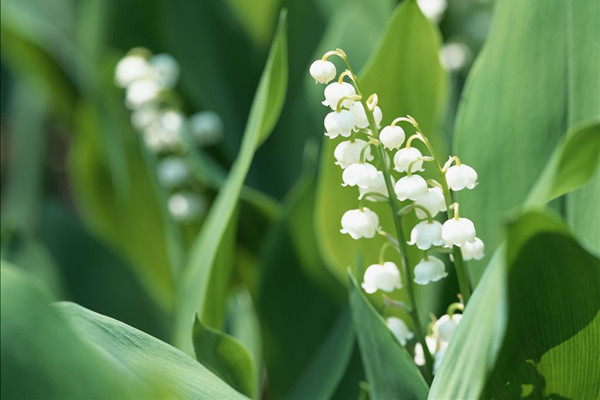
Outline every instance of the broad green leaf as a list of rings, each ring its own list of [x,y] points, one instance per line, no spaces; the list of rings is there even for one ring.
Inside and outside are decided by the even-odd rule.
[[[568,133],[557,147],[525,203],[531,205],[541,205],[555,198],[579,188],[586,184],[598,169],[600,158],[600,123],[596,122],[578,126]]]
[[[232,11],[239,20],[256,46],[264,47],[268,46],[268,42],[275,27],[275,23],[277,19],[277,13],[280,6],[281,0],[260,0],[256,1],[240,0],[226,0]]]
[[[514,268],[515,260],[532,250],[526,246],[536,237],[550,233],[566,236],[565,227],[551,215],[540,211],[530,211],[521,215],[509,227],[507,244],[500,246],[495,252],[466,309],[434,379],[429,396],[430,399],[449,398],[479,398],[486,384],[488,376],[493,369],[502,347],[507,324],[514,316],[508,311],[513,307],[522,308],[525,304],[513,304],[507,294],[514,282],[509,276],[509,269]],[[541,274],[538,281],[529,283],[531,286],[542,285],[543,274]],[[538,264],[537,271],[543,271],[546,267]]]
[[[203,365],[235,389],[251,398],[256,392],[256,372],[252,356],[246,347],[236,339],[220,331],[207,327],[197,318],[194,325],[192,337],[194,346],[196,359]]]
[[[159,390],[160,397],[171,398],[191,398],[214,399],[233,398],[244,399],[247,398],[237,392],[200,364],[179,350],[153,337],[114,319],[95,313],[73,303],[58,303],[55,307],[67,320],[72,329],[89,345],[109,356],[113,367],[123,376],[131,378],[155,390]]]
[[[455,129],[454,152],[465,163],[474,167],[479,173],[479,184],[475,190],[458,193],[462,213],[474,221],[487,248],[494,249],[501,241],[503,220],[507,212],[523,202],[546,164],[548,158],[564,133],[580,122],[600,116],[600,48],[597,44],[599,26],[600,4],[595,0],[584,0],[577,2],[500,0],[495,5],[491,30],[484,48],[470,73],[459,108]],[[591,189],[578,196],[580,207],[588,212],[577,213],[581,225],[587,225],[585,236],[597,233],[600,225],[584,216],[597,209],[598,195]],[[470,262],[471,278],[478,281],[489,258],[485,257],[481,262]],[[571,211],[572,207],[567,208],[567,220]]]
[[[54,399],[77,398],[132,398],[135,393],[139,396],[150,394],[141,390],[137,383],[120,374],[121,370],[102,353],[85,342],[72,331],[65,320],[50,304],[51,296],[31,275],[2,260],[1,275],[1,368],[1,398]]]
[[[420,11],[415,1],[409,0],[398,6],[389,21],[379,45],[359,77],[360,82],[366,95],[376,92],[384,115],[384,124],[399,116],[411,114],[417,118],[425,131],[437,143],[435,131],[445,93],[445,76],[438,59],[439,33]],[[316,209],[317,237],[328,266],[341,282],[346,282],[346,268],[353,263],[356,252],[362,252],[366,261],[376,260],[380,248],[385,240],[381,237],[370,240],[353,240],[347,235],[340,234],[340,221],[344,211],[358,207],[356,188],[345,188],[341,186],[341,169],[334,164],[333,150],[340,140],[331,140],[325,137],[322,153],[320,175],[318,185]],[[378,212],[383,229],[393,232],[391,215],[386,204],[368,206]],[[352,52],[346,49],[350,62],[353,60]],[[322,111],[323,118],[327,111]]]
[[[427,397],[428,387],[408,352],[397,342],[379,314],[363,295],[359,286],[349,270],[349,283],[351,311],[369,386],[369,394],[371,399],[423,399]]]
[[[287,50],[285,29],[285,13],[282,13],[279,25],[265,69],[259,84],[247,124],[241,149],[238,157],[231,170],[226,182],[219,193],[199,234],[190,252],[189,259],[181,278],[175,314],[174,339],[177,346],[189,353],[193,350],[189,334],[191,332],[194,316],[198,310],[204,310],[215,259],[227,227],[236,207],[240,193],[255,151],[265,138],[281,110],[282,104],[274,103],[273,96],[282,101],[281,91],[285,90],[287,79]],[[200,315],[201,321],[204,315]]]
[[[568,234],[553,232],[543,232],[529,239],[510,267],[508,278],[508,321],[506,335],[484,397],[489,398],[519,398],[526,389],[533,398],[555,397],[560,398],[597,398],[600,393],[600,375],[597,356],[600,352],[600,312],[600,259],[587,252]],[[509,227],[509,234],[531,227],[522,225],[528,220],[520,220]]]

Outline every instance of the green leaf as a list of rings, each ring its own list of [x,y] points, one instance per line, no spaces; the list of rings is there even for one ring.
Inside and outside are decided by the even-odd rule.
[[[555,150],[550,160],[544,169],[534,188],[527,199],[526,204],[531,205],[541,205],[551,200],[581,187],[585,185],[598,169],[600,158],[600,122],[594,122],[578,126],[567,133]]]
[[[491,30],[485,46],[470,73],[459,108],[455,129],[454,151],[464,163],[472,166],[478,171],[480,183],[475,190],[456,194],[461,204],[461,213],[478,223],[478,234],[490,249],[495,248],[502,240],[502,223],[507,211],[522,204],[544,168],[548,158],[565,132],[580,122],[600,116],[600,49],[598,45],[600,5],[596,0],[583,0],[579,2],[562,2],[503,0],[495,5]],[[600,225],[588,219],[591,212],[596,212],[599,197],[596,185],[578,196],[581,210],[573,224],[587,225],[584,236],[597,235]],[[478,281],[489,258],[485,257],[481,262],[470,262],[472,280]],[[566,214],[569,221],[575,207],[568,206]],[[598,250],[600,241],[591,244]]]
[[[196,359],[203,365],[224,381],[240,392],[251,398],[256,393],[256,372],[251,355],[248,350],[242,343],[230,336],[224,333],[206,326],[197,318],[194,325],[193,332],[193,341]]]
[[[369,386],[370,399],[422,399],[427,397],[428,387],[408,352],[396,340],[379,314],[367,300],[361,292],[359,285],[349,270],[350,301],[351,311]]]
[[[66,319],[80,338],[99,351],[110,356],[112,367],[122,375],[136,380],[160,393],[167,398],[189,398],[216,399],[231,398],[246,399],[234,390],[203,366],[179,350],[155,338],[116,320],[93,312],[73,303],[59,303],[55,306]]]
[[[183,271],[175,315],[175,342],[178,347],[189,353],[193,350],[189,334],[192,328],[193,319],[196,312],[204,310],[215,259],[224,235],[235,208],[255,151],[265,138],[281,110],[282,104],[275,102],[273,96],[281,102],[285,98],[281,94],[282,86],[284,91],[287,79],[287,51],[285,27],[285,13],[283,11],[270,54],[257,90],[244,135],[242,147],[227,179],[212,207],[202,228],[191,249],[188,263]]]
[[[386,30],[376,50],[359,78],[365,94],[377,93],[384,116],[384,124],[399,116],[410,114],[417,118],[428,136],[431,136],[436,145],[441,145],[441,140],[437,140],[435,132],[445,94],[445,75],[439,62],[438,51],[440,42],[439,33],[436,29],[421,13],[415,1],[409,0],[399,5],[389,20]],[[361,252],[366,260],[377,260],[378,252],[385,240],[382,236],[371,240],[353,240],[347,235],[339,234],[340,222],[343,212],[358,207],[356,188],[345,188],[341,186],[341,169],[334,163],[333,150],[340,140],[332,140],[325,138],[322,152],[321,167],[317,192],[316,214],[317,234],[320,246],[329,268],[341,282],[346,283],[346,268],[353,263],[356,252]],[[378,213],[383,229],[393,232],[391,213],[385,205],[368,205]],[[352,52],[347,50],[350,63],[353,59]]]

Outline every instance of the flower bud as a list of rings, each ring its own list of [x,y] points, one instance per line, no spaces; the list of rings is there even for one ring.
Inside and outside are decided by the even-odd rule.
[[[356,139],[354,140],[339,142],[334,151],[334,156],[336,160],[335,164],[340,166],[343,169],[347,168],[349,165],[360,162],[360,156],[363,149],[367,144],[366,140]],[[365,149],[364,158],[365,161],[369,161],[373,160],[370,147]]]
[[[365,207],[361,208],[363,209],[350,210],[343,214],[341,221],[342,229],[339,231],[344,234],[349,234],[353,239],[368,238],[373,238],[379,228],[379,220],[376,213]]]
[[[445,200],[441,189],[436,187],[426,189],[427,193],[420,196],[415,199],[415,204],[426,208],[431,214],[434,218],[439,212],[447,210]],[[415,208],[415,213],[418,218],[422,219],[427,217],[426,213],[422,210],[418,208]]]
[[[402,319],[395,317],[388,317],[386,320],[386,324],[390,330],[403,347],[406,343],[406,342],[414,337],[414,334],[410,331],[408,327]]]
[[[346,82],[338,83],[340,82],[333,82],[326,87],[324,91],[325,99],[322,103],[323,105],[328,106],[333,110],[336,110],[339,101],[342,97],[347,96],[355,95],[356,93],[354,87],[350,84]],[[344,107],[349,108],[355,101],[347,99],[342,102]]]
[[[149,64],[152,70],[153,77],[160,86],[164,88],[171,88],[175,86],[179,77],[180,71],[178,63],[171,55],[163,53],[164,54],[157,54],[149,59]]]
[[[448,247],[455,245],[459,247],[463,246],[468,242],[473,242],[475,239],[476,233],[474,225],[471,220],[464,218],[457,219],[450,219],[445,222],[442,227],[442,239]]]
[[[188,124],[191,135],[199,146],[209,146],[218,143],[222,138],[224,134],[224,128],[222,120],[217,112],[211,111],[202,111],[193,115],[188,118]]]
[[[394,169],[399,172],[407,172],[410,164],[417,159],[422,157],[422,154],[417,148],[412,147],[408,148],[399,149],[394,156]],[[416,161],[413,165],[411,171],[414,172],[419,171],[423,171],[422,167],[423,163],[422,161]]]
[[[190,222],[200,217],[206,212],[207,206],[207,201],[202,195],[192,192],[180,192],[172,195],[168,201],[168,207],[169,211],[175,220],[179,222]]]
[[[343,172],[342,177],[343,182],[342,186],[358,186],[366,189],[375,185],[378,178],[378,170],[373,165],[366,163],[357,163],[349,165]]]
[[[399,200],[403,201],[407,199],[414,200],[419,197],[427,193],[427,184],[424,178],[419,175],[414,174],[410,176],[405,176],[398,180],[398,181],[395,185],[395,192]]]
[[[399,126],[386,126],[381,130],[379,138],[384,147],[391,150],[400,148],[404,142],[405,138],[405,133],[403,129]]]
[[[339,113],[335,111],[328,113],[324,120],[324,124],[326,131],[325,135],[332,139],[336,138],[339,134],[344,137],[349,137],[354,126],[354,119],[352,115],[349,111],[345,110],[341,110]]]
[[[310,69],[310,75],[314,78],[317,83],[328,83],[335,78],[336,74],[336,67],[332,62],[324,60],[316,60],[311,64]]]
[[[414,267],[414,282],[420,285],[425,285],[430,282],[434,282],[439,280],[447,276],[444,263],[439,259],[433,256],[429,256],[425,259],[423,259]]]
[[[359,199],[362,199],[363,196],[368,193],[378,193],[386,197],[389,197],[389,195],[385,181],[384,175],[381,171],[377,171],[377,178],[373,181],[372,181],[370,186],[366,187],[359,187]],[[366,197],[366,200],[375,202],[381,200],[381,199],[375,196],[370,195]]]
[[[365,272],[363,280],[362,287],[367,293],[371,294],[379,290],[386,292],[392,292],[393,290],[402,288],[400,273],[395,263],[391,262],[386,262],[382,264],[374,264],[369,266]]]
[[[464,260],[481,260],[484,256],[484,244],[482,240],[476,237],[473,241],[467,241],[461,248],[461,250]]]
[[[465,188],[472,189],[477,185],[477,180],[478,176],[475,170],[471,167],[464,164],[451,166],[446,173],[446,179],[449,186],[451,190],[456,191],[461,190]]]
[[[413,228],[411,232],[411,240],[407,243],[410,245],[415,245],[422,250],[427,250],[434,246],[440,246],[444,244],[441,238],[442,225],[437,221],[422,221]]]
[[[157,177],[162,186],[167,189],[173,189],[186,183],[190,178],[190,171],[185,161],[181,158],[174,156],[163,158],[157,165]]]

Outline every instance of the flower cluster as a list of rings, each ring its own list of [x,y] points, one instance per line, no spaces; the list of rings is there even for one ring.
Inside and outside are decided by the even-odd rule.
[[[201,147],[213,145],[219,142],[223,135],[223,124],[218,114],[212,111],[202,111],[188,117],[181,111],[179,96],[174,89],[180,76],[180,68],[176,60],[169,54],[152,54],[148,49],[134,48],[118,62],[115,69],[115,84],[126,91],[125,104],[131,111],[131,123],[140,133],[147,148],[159,158],[156,171],[158,180],[162,187],[170,193],[167,206],[174,219],[180,222],[193,221],[205,213],[207,206],[207,200],[198,189],[198,184],[194,180],[188,163],[183,156],[190,145]]]

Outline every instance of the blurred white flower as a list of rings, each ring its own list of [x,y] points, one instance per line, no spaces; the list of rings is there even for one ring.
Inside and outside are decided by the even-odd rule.
[[[181,192],[171,195],[168,201],[168,208],[170,213],[176,221],[184,223],[186,222],[190,222],[202,216],[206,212],[207,206],[207,202],[203,195],[192,192]]]
[[[354,163],[345,168],[342,175],[343,182],[342,186],[358,186],[366,189],[375,185],[378,178],[378,170],[373,165],[366,163]]]
[[[460,70],[464,68],[471,59],[471,52],[467,45],[463,43],[457,42],[451,42],[443,45],[440,51],[440,61],[443,67],[447,70],[452,72]]]
[[[415,204],[426,208],[431,214],[434,218],[439,212],[448,210],[447,209],[445,201],[442,190],[436,187],[428,188],[426,193],[416,198],[415,199]],[[427,217],[426,212],[418,208],[415,208],[415,213],[418,218],[422,219]]]
[[[444,315],[435,322],[433,326],[433,333],[444,345],[445,348],[450,341],[458,324],[462,318],[462,314],[452,314],[451,318],[449,315]]]
[[[177,111],[171,110],[161,111],[156,121],[152,122],[149,126],[144,129],[143,134],[146,143],[150,149],[157,153],[176,150],[183,146],[183,141],[182,136],[185,132],[185,118],[183,114]]]
[[[422,154],[417,148],[412,147],[408,148],[399,149],[394,156],[394,169],[399,172],[407,172],[410,164],[414,161],[422,157]],[[423,163],[422,161],[416,161],[413,165],[411,171],[414,172],[421,171],[425,171],[422,167]]]
[[[333,110],[336,110],[339,101],[342,97],[347,96],[355,95],[356,93],[354,87],[350,84],[346,82],[338,83],[340,82],[333,82],[326,87],[324,91],[325,100],[322,103],[323,105],[328,106]],[[347,99],[342,102],[344,107],[349,108],[355,101]]]
[[[403,129],[399,126],[391,126],[391,125],[383,128],[380,133],[379,139],[385,148],[387,148],[391,150],[400,148],[404,142],[405,138],[405,133]]]
[[[447,276],[444,263],[439,259],[433,256],[428,256],[427,258],[423,259],[415,266],[414,271],[414,282],[420,285],[425,285],[430,282],[434,282],[439,280]]]
[[[471,167],[465,164],[451,166],[446,172],[446,179],[449,186],[453,191],[457,191],[461,190],[465,188],[472,189],[477,185],[477,180],[478,176],[476,171]]]
[[[410,245],[415,245],[422,250],[427,250],[434,246],[440,246],[444,244],[441,238],[442,225],[437,221],[422,221],[413,228],[410,235],[411,239],[408,243]]]
[[[199,146],[209,146],[218,143],[222,138],[224,134],[224,128],[222,119],[215,111],[202,111],[192,115],[188,119],[188,125],[191,135]]]
[[[155,104],[150,103],[132,111],[131,116],[131,123],[137,130],[142,131],[151,124],[158,119],[159,114],[159,110]]]
[[[386,292],[391,292],[396,289],[400,289],[402,287],[400,274],[395,263],[391,262],[385,262],[382,264],[375,264],[371,265],[366,269],[363,280],[362,287],[367,293],[371,294],[379,290]]]
[[[334,150],[334,156],[336,160],[335,164],[338,165],[343,169],[347,168],[349,165],[360,162],[360,155],[367,143],[366,141],[359,139],[344,141],[339,143]],[[370,147],[365,149],[364,161],[369,161],[373,160]]]
[[[445,222],[442,227],[442,238],[448,248],[454,245],[460,247],[466,243],[475,241],[476,233],[474,225],[468,218],[460,218],[456,219],[452,218]]]
[[[181,157],[171,156],[163,159],[157,164],[157,173],[158,179],[162,186],[167,189],[173,189],[181,186],[188,182],[191,176],[189,168],[186,162]]]
[[[137,54],[130,54],[122,58],[117,64],[115,68],[115,84],[120,87],[125,88],[135,81],[146,78],[151,77],[151,69],[145,57]]]
[[[162,89],[160,85],[153,79],[149,78],[145,78],[143,79],[135,80],[127,87],[126,94],[126,103],[127,107],[134,110],[146,105],[157,100]]]
[[[324,125],[326,130],[325,135],[332,139],[336,138],[339,134],[344,137],[349,137],[354,127],[354,119],[352,115],[348,110],[342,110],[339,112],[334,111],[327,114],[324,121]]]
[[[409,176],[405,176],[399,179],[395,186],[395,192],[399,200],[403,201],[407,199],[414,200],[419,197],[427,193],[427,184],[424,178],[419,175],[414,174]]]
[[[328,83],[335,78],[336,74],[336,67],[332,62],[324,60],[316,60],[311,64],[310,69],[310,75],[314,78],[317,83]]]
[[[373,238],[379,228],[379,220],[377,214],[365,207],[360,209],[350,210],[344,213],[341,220],[342,229],[339,231],[344,234],[349,234],[353,239],[368,238]]]
[[[163,53],[152,56],[148,61],[152,70],[153,77],[156,81],[158,85],[164,88],[171,88],[175,86],[180,74],[179,64],[171,55]]]
[[[415,344],[414,355],[414,360],[417,365],[421,366],[425,365],[425,361],[426,362],[424,353],[423,348],[420,342]],[[437,347],[437,339],[432,336],[426,336],[425,339],[428,349],[431,354],[435,354]]]
[[[390,330],[400,343],[402,346],[406,345],[406,342],[414,337],[414,334],[410,331],[408,327],[402,319],[395,317],[388,317],[386,320],[386,324]]]
[[[447,0],[417,0],[417,3],[421,9],[424,15],[435,23],[439,23],[447,7]]]
[[[485,246],[482,240],[476,237],[473,241],[467,241],[461,248],[461,250],[464,260],[481,260],[484,256],[484,250]]]

